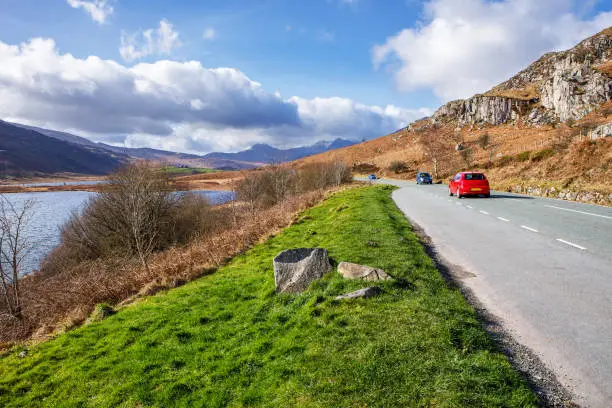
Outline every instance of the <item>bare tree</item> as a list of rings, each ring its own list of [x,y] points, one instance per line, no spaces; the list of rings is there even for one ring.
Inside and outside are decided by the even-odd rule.
[[[21,294],[19,286],[19,280],[22,263],[32,249],[32,243],[26,234],[26,230],[34,212],[35,201],[31,200],[27,200],[22,204],[18,206],[13,203],[3,196],[0,196],[0,278],[1,282],[0,293],[5,304],[8,314],[19,319],[22,315],[22,311]]]
[[[166,172],[145,163],[136,163],[125,166],[109,177],[109,183],[101,193],[90,200],[89,204],[84,208],[82,213],[75,213],[64,227],[62,233],[62,241],[69,246],[76,247],[76,253],[82,253],[84,258],[94,259],[100,256],[113,253],[131,256],[136,254],[144,267],[148,270],[148,256],[152,251],[166,247],[171,239],[172,223],[172,211],[181,197],[171,191]]]

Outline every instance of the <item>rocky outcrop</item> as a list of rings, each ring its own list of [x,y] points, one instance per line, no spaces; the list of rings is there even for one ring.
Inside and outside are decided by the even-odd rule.
[[[575,55],[570,54],[554,63],[555,68],[552,77],[544,82],[540,87],[541,105],[553,112],[560,121],[564,122],[570,119],[577,120],[582,118],[602,104],[612,99],[612,80],[605,75],[593,69],[589,61],[577,61]]]
[[[609,63],[612,56],[612,27],[576,45],[577,46],[567,51],[547,54],[510,79],[482,95],[477,95],[468,99],[449,102],[434,113],[432,123],[454,123],[461,127],[468,125],[482,126],[521,122],[526,125],[537,126],[580,119],[606,102],[612,100],[612,79],[608,71],[598,68]]]
[[[607,123],[598,126],[591,130],[590,135],[591,138],[594,139],[605,137],[612,137],[612,123]]]
[[[496,96],[478,95],[465,100],[459,100],[450,102],[443,106],[435,112],[433,117],[435,122],[455,122],[458,126],[475,125],[497,125],[511,121],[515,121],[521,114],[525,114],[533,101],[528,101]]]
[[[361,289],[350,293],[338,296],[334,299],[338,300],[349,299],[363,298],[367,298],[379,295],[383,291],[377,287],[369,287],[367,288]]]
[[[320,248],[298,248],[284,251],[277,255],[273,260],[276,291],[281,292],[297,293],[306,290],[313,281],[319,279],[332,270],[332,266],[330,264],[327,250]]]
[[[391,277],[381,269],[371,267],[348,262],[341,262],[338,266],[338,272],[346,279],[359,279],[368,281],[383,280],[391,279]]]

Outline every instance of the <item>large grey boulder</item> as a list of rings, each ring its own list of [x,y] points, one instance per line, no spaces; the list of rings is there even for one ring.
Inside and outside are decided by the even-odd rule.
[[[339,300],[348,299],[363,298],[367,298],[375,296],[381,293],[383,291],[378,287],[369,287],[367,288],[361,289],[350,293],[338,296],[334,299]]]
[[[344,278],[349,279],[360,279],[368,281],[374,281],[392,279],[384,270],[371,267],[348,262],[341,262],[338,266],[338,271]]]
[[[273,260],[276,289],[277,292],[287,292],[294,293],[306,290],[313,281],[319,279],[332,270],[327,250],[320,248],[298,248],[284,251],[280,253]]]

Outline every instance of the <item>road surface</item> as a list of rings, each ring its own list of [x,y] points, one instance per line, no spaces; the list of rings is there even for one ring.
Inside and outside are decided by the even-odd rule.
[[[538,355],[544,364],[556,374],[558,380],[576,395],[576,403],[591,407],[612,407],[612,208],[493,191],[490,198],[449,198],[447,185],[417,185],[411,182],[381,181],[400,186],[393,194],[393,199],[410,220],[422,228],[447,262],[461,267],[471,273],[463,281],[490,312],[497,316],[518,342],[528,347]]]

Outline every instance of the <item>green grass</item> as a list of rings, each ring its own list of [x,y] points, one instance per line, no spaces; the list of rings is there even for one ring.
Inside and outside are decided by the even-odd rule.
[[[168,175],[173,176],[187,175],[196,174],[200,174],[213,173],[218,171],[218,170],[207,168],[183,168],[171,166],[167,166],[162,168]]]
[[[525,151],[518,153],[515,157],[517,161],[522,162],[530,160],[532,152],[530,151]]]
[[[473,310],[457,290],[447,287],[408,223],[390,199],[390,186],[355,188],[335,195],[321,205],[303,213],[299,221],[278,235],[238,257],[217,272],[176,289],[143,300],[112,315],[30,349],[26,358],[19,358],[16,352],[0,359],[0,406],[123,407],[143,406],[214,407],[263,406],[286,407],[396,407],[417,406],[455,407],[536,406],[537,399],[482,329]],[[334,263],[349,261],[381,267],[398,279],[377,283],[385,292],[376,298],[347,301],[335,301],[334,296],[369,285],[365,282],[344,280],[333,271],[301,295],[275,295],[272,258],[287,247],[327,247]]]

